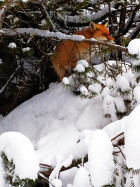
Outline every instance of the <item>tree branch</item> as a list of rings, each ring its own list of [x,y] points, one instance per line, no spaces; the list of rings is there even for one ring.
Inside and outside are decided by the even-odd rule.
[[[4,17],[6,13],[10,7],[10,6],[13,1],[14,0],[6,0],[6,5],[0,17],[0,28],[2,28],[2,24],[3,24]]]

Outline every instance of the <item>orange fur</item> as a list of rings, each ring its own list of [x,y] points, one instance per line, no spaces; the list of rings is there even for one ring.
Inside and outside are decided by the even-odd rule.
[[[60,80],[60,81],[64,78],[62,77],[68,76],[72,74],[72,70],[76,67],[77,61],[81,59],[84,59],[88,61],[90,60],[90,56],[88,52],[90,50],[90,46],[88,43],[75,41],[65,40],[60,41],[57,46],[51,59],[54,69],[56,72]],[[107,27],[107,23],[103,25],[99,24],[95,24],[94,22],[91,22],[89,26],[85,29],[81,31],[74,33],[76,35],[82,35],[87,39],[94,38],[99,41],[110,41],[114,40],[110,35],[108,29],[105,27]]]

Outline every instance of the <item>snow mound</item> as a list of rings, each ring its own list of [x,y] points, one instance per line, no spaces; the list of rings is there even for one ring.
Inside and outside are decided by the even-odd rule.
[[[25,179],[27,178],[35,180],[37,177],[39,170],[39,165],[34,148],[32,144],[29,139],[20,133],[14,132],[5,132],[7,133],[3,133],[0,137],[0,151],[1,153],[4,152],[10,162],[12,160],[15,166],[15,174],[17,177],[18,175],[20,179]]]
[[[113,171],[114,171],[114,165],[112,151],[113,153],[113,147],[109,137],[108,137],[106,133],[101,130],[98,130],[94,132],[89,145],[88,156],[89,162],[88,160],[89,171],[91,178],[92,185],[96,187],[100,187],[111,183]]]
[[[140,128],[140,105],[138,105],[132,112],[129,116],[126,121],[127,127],[124,132],[125,132],[125,145],[126,161],[128,168],[132,168],[135,169],[133,170],[140,169],[140,164],[139,160],[140,156],[140,134],[139,136]]]
[[[55,84],[51,84],[49,89],[42,93],[35,96],[22,104],[14,110],[11,113],[1,120],[1,124],[0,133],[8,131],[13,131],[20,132],[28,137],[33,143],[35,146],[37,141],[41,138],[54,131],[58,127],[71,127],[79,131],[86,129],[92,129],[92,130],[103,127],[111,121],[108,119],[104,118],[102,111],[102,100],[97,98],[98,99],[81,99],[80,97],[73,94],[70,88],[64,88],[64,83]],[[93,117],[94,114],[96,114],[94,118]]]

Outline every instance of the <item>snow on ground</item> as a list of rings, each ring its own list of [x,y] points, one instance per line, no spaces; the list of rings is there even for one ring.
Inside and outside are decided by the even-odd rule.
[[[20,132],[24,134],[31,139],[33,143],[37,142],[39,139],[51,132],[57,128],[64,127],[64,128],[71,127],[77,130],[92,129],[102,128],[111,121],[103,117],[102,112],[101,106],[103,102],[98,98],[94,100],[90,99],[82,99],[74,94],[68,89],[64,88],[61,82],[60,84],[55,84],[50,86],[48,90],[40,94],[35,96],[22,104],[13,111],[5,118],[1,122],[1,126],[0,133],[8,131],[15,131]]]
[[[80,133],[77,131],[76,131],[74,127],[62,126],[60,128],[56,128],[55,131],[51,132],[46,136],[40,139],[37,144],[37,154],[40,159],[40,163],[46,163],[50,165],[55,166],[57,162],[59,162],[63,159],[62,156],[64,154],[64,150],[67,150],[67,148],[74,146],[78,141],[80,136]],[[50,151],[45,151],[48,150]],[[68,146],[69,144],[69,147]]]
[[[105,127],[111,121],[103,117],[102,108],[102,101],[100,98],[92,99],[82,99],[74,94],[69,88],[66,89],[62,83],[55,83],[50,85],[50,88],[46,91],[42,93],[35,96],[22,104],[14,110],[6,117],[1,119],[1,126],[0,133],[10,131],[14,131],[22,133],[30,139],[34,145],[39,162],[39,163],[48,164],[54,167],[58,164],[64,163],[68,158],[71,155],[73,159],[79,159],[86,156],[88,152],[88,147],[89,137],[87,137],[86,133],[81,134],[80,132],[86,129],[93,130]]]

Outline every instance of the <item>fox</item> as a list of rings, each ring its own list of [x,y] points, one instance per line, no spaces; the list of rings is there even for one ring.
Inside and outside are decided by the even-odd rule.
[[[81,41],[81,42],[69,40],[62,40],[57,44],[54,52],[51,58],[51,60],[54,70],[58,76],[60,83],[64,77],[67,77],[71,75],[73,71],[77,64],[77,61],[83,59],[89,62],[91,58],[88,51],[90,50],[90,44]],[[99,24],[92,22],[91,21],[89,25],[87,28],[72,34],[75,35],[82,35],[86,38],[84,39],[89,39],[93,38],[97,40],[98,41],[110,42],[112,43],[114,39],[110,35],[110,34],[109,30],[107,28],[108,22],[104,23],[106,24]],[[90,55],[93,56],[94,56],[94,52]]]

